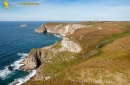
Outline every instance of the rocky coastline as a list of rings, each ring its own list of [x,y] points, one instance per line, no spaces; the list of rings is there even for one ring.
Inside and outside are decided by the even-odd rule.
[[[66,36],[72,34],[73,34],[76,29],[78,29],[86,27],[86,25],[78,24],[62,23],[47,23],[43,25],[42,25],[38,28],[34,30],[37,33],[50,33],[55,34],[62,37],[62,40],[58,43],[60,41],[57,42],[53,45],[41,48],[35,49],[35,48],[31,50],[29,54],[25,60],[19,63],[22,64],[24,64],[19,68],[22,70],[30,70],[37,69],[36,76],[35,74],[34,80],[40,80],[44,79],[47,80],[51,78],[48,76],[43,75],[39,74],[40,69],[39,69],[41,65],[42,65],[47,62],[51,62],[52,57],[56,54],[60,52],[67,51],[75,53],[79,53],[82,49],[80,45],[73,41],[68,37]],[[54,47],[59,44],[61,46],[57,48]]]
[[[32,70],[36,69],[36,73],[34,77],[33,77],[27,82],[24,84],[31,85],[29,84],[34,85],[33,82],[39,84],[41,81],[41,85],[47,84],[47,85],[51,83],[55,85],[61,85],[63,84],[63,82],[66,83],[66,81],[75,85],[75,83],[79,85],[80,83],[89,84],[79,79],[80,76],[74,76],[77,75],[75,72],[79,70],[81,70],[81,74],[82,72],[81,68],[82,69],[86,69],[90,67],[89,66],[84,68],[81,67],[83,66],[78,67],[76,66],[85,61],[87,61],[85,62],[95,58],[90,58],[96,56],[100,56],[100,54],[103,54],[102,49],[108,44],[114,42],[113,40],[115,40],[123,36],[128,34],[128,32],[125,32],[126,28],[122,29],[120,29],[111,22],[112,27],[108,27],[106,26],[110,24],[110,22],[93,22],[69,23],[56,23],[52,22],[54,23],[46,23],[33,31],[40,33],[49,33],[54,34],[59,37],[59,36],[62,37],[62,40],[58,41],[52,45],[41,48],[33,48],[25,60],[20,63],[24,65],[20,67],[20,69],[25,70]],[[81,81],[78,82],[74,79],[76,78]],[[126,23],[120,22],[122,23],[120,24],[128,24]],[[76,67],[77,68],[72,68],[74,67]],[[93,62],[94,64],[93,60],[91,63]],[[84,79],[88,77],[83,78]],[[64,84],[67,85],[69,85],[68,84]],[[88,64],[83,64],[86,65]],[[76,69],[79,68],[78,70]],[[63,81],[62,83],[61,80]]]

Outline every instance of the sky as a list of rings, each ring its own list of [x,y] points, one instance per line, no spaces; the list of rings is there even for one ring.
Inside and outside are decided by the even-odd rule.
[[[3,4],[2,0],[0,0],[0,21],[93,21],[98,19],[100,21],[130,21],[130,0],[8,0],[10,10],[5,10]],[[22,7],[15,5],[15,7],[14,8],[12,4],[11,6],[10,3],[19,3],[22,2],[38,2],[39,4],[40,5],[29,7],[22,6],[24,7]]]

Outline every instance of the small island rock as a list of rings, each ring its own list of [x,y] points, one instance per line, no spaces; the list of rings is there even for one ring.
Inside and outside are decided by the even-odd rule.
[[[23,28],[28,27],[27,24],[23,24],[19,26]]]

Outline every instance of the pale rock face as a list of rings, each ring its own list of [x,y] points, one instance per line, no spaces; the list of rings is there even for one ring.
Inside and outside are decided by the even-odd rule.
[[[30,56],[26,58],[27,59],[21,62],[19,63],[21,64],[25,64],[19,68],[21,69],[24,70],[32,70],[36,68],[37,68],[37,60],[35,56],[33,55]]]
[[[76,29],[84,28],[88,26],[86,25],[79,24],[75,24],[61,23],[56,24],[54,23],[49,23],[45,24],[37,29],[35,29],[35,32],[42,33],[44,33],[45,30],[45,28],[48,33],[55,33],[60,35],[61,36],[65,36],[71,34],[73,34]]]
[[[82,50],[81,49],[80,45],[70,40],[68,39],[70,38],[64,37],[62,41],[61,42],[61,46],[62,46],[59,50],[59,51],[63,51],[68,50],[70,52],[78,53]]]
[[[39,33],[43,33],[47,31],[44,25],[41,25],[39,28],[34,30],[35,32]]]
[[[87,26],[85,25],[77,24],[73,24],[72,23],[71,28],[75,29],[84,28]]]

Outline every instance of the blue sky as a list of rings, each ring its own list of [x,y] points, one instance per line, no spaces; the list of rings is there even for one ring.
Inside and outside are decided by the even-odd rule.
[[[2,0],[0,2],[0,21],[93,21],[97,19],[101,21],[107,20],[112,21],[130,21],[130,0],[8,0],[9,4],[11,2],[39,2],[39,6],[27,7],[13,7],[9,5],[10,9],[11,10],[5,10],[3,6]]]

